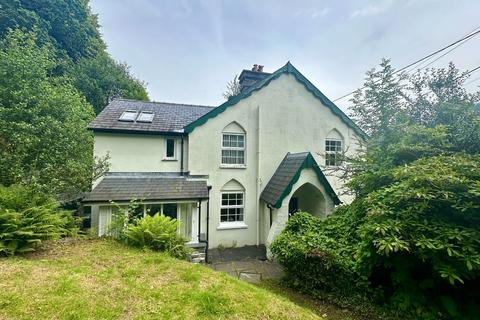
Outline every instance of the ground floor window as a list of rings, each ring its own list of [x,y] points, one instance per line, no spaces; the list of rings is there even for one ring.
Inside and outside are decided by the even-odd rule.
[[[163,207],[163,215],[167,216],[173,219],[177,219],[177,204],[173,203],[169,204],[164,204]]]
[[[226,192],[221,194],[222,199],[221,202],[221,207],[220,222],[244,222],[244,192]]]

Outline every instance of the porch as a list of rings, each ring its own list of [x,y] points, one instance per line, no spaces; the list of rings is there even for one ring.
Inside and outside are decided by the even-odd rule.
[[[204,236],[205,232],[202,227],[205,223],[205,215],[202,221],[202,206],[205,210],[208,191],[206,181],[198,178],[169,173],[147,173],[107,173],[103,178],[83,200],[84,205],[91,206],[91,224],[99,237],[108,233],[114,217],[128,214],[132,217],[140,218],[144,216],[158,214],[170,217],[180,221],[179,233],[188,239],[188,244],[193,245],[200,243]]]

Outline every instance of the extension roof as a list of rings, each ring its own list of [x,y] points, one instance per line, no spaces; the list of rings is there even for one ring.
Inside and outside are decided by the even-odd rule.
[[[340,109],[319,90],[288,61],[284,66],[274,72],[264,79],[256,83],[248,89],[233,97],[224,103],[195,120],[186,126],[184,132],[189,133],[191,132],[197,127],[204,124],[210,119],[215,117],[230,107],[235,105],[243,99],[249,97],[250,95],[266,86],[273,80],[278,78],[283,74],[291,74],[310,92],[326,106],[346,124],[354,130],[358,135],[364,139],[368,138],[367,137],[366,133],[359,127]]]
[[[204,199],[208,198],[208,192],[206,180],[191,179],[191,178],[152,172],[152,173],[108,173],[93,190],[84,197],[83,202],[129,201],[133,199],[144,200],[175,200],[198,199]]]
[[[312,168],[315,172],[320,182],[324,187],[326,192],[332,199],[335,205],[341,204],[341,202],[330,184],[313,157],[310,152],[303,152],[301,153],[287,153],[263,191],[260,197],[263,200],[268,204],[278,209],[282,206],[283,199],[292,191],[292,187],[298,180],[303,169]]]
[[[115,99],[109,103],[99,115],[90,123],[88,128],[94,131],[105,131],[103,132],[113,131],[117,132],[121,131],[130,132],[163,134],[161,133],[178,134],[183,133],[183,128],[190,123],[212,110],[215,107],[209,106],[195,105],[159,102],[149,102],[121,99]],[[119,121],[120,117],[124,111],[146,111],[155,113],[152,123]]]

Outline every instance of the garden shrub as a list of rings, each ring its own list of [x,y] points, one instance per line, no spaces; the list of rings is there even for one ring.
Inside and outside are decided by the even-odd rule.
[[[360,272],[369,277],[372,286],[382,286],[391,303],[402,310],[414,310],[417,316],[437,318],[441,314],[453,318],[475,318],[480,316],[480,309],[473,315],[471,307],[479,304],[475,288],[480,282],[480,156],[458,155],[452,156],[439,156],[420,159],[402,167],[393,170],[393,183],[370,194],[365,198],[366,215],[358,229],[359,243],[357,254],[357,264]]]
[[[57,201],[52,197],[39,193],[32,189],[22,186],[15,185],[8,187],[0,186],[0,254],[9,255],[34,251],[39,244],[44,240],[53,239],[57,239],[62,236],[72,234],[71,228],[76,228],[71,212],[59,209]]]
[[[123,232],[123,236],[127,244],[138,247],[147,248],[158,251],[164,251],[177,258],[185,258],[189,251],[185,244],[186,239],[179,234],[178,230],[180,222],[175,219],[157,214],[150,216],[148,215],[128,225]]]
[[[349,216],[345,210],[339,209],[336,213],[327,219],[317,218],[305,212],[297,213],[289,220],[285,229],[276,239],[271,246],[271,250],[277,260],[283,264],[289,281],[294,287],[313,294],[316,290],[323,290],[334,291],[342,295],[348,295],[357,290],[356,286],[361,285],[361,281],[355,271],[355,264],[356,234],[354,217]]]
[[[419,159],[405,165],[392,168],[390,175],[392,181],[387,185],[356,199],[352,204],[338,208],[335,213],[324,219],[315,218],[306,213],[295,214],[271,246],[272,252],[285,267],[291,284],[314,295],[317,290],[326,290],[343,296],[359,293],[415,319],[480,319],[479,298],[477,292],[480,285],[480,156],[458,154],[449,156],[443,155]]]

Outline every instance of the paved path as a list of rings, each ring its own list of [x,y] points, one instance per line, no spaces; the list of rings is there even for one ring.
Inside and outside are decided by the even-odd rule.
[[[214,249],[209,252],[211,262],[208,266],[216,271],[223,272],[240,279],[248,282],[255,283],[259,282],[264,279],[276,279],[280,278],[284,275],[283,268],[276,262],[266,260],[265,251],[265,246],[247,246],[249,247],[237,248],[231,248],[222,250]]]

